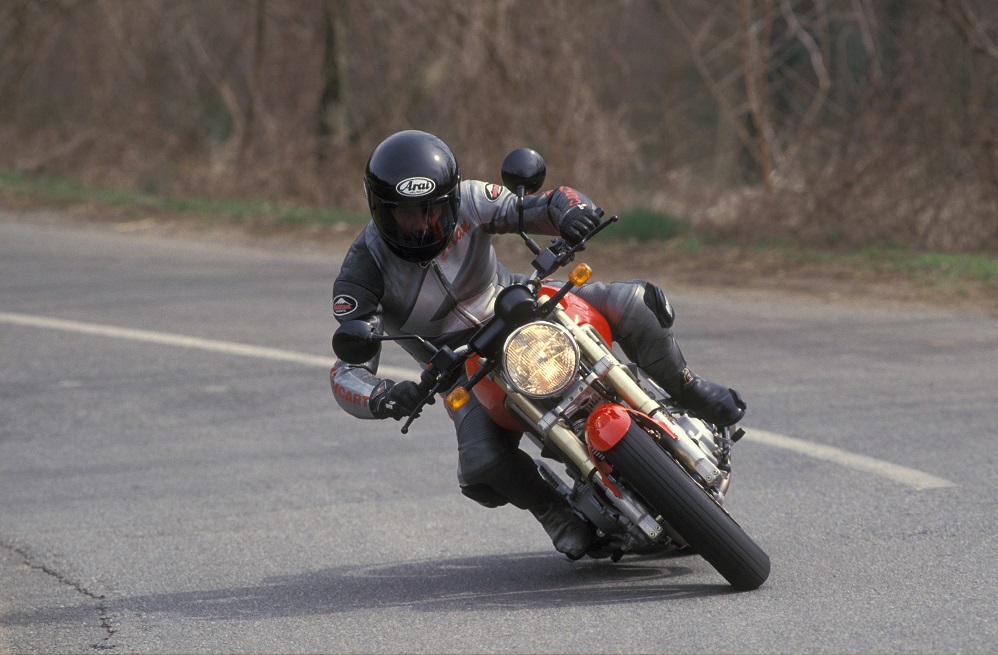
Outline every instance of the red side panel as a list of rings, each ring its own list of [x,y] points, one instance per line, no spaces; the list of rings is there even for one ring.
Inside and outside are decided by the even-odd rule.
[[[569,316],[578,324],[589,324],[594,327],[607,344],[612,344],[612,334],[608,323],[605,318],[588,303],[570,292],[559,303]],[[543,284],[542,293],[552,297],[560,288]]]

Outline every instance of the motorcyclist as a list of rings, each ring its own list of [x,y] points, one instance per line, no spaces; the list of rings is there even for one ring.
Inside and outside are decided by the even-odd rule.
[[[372,220],[350,247],[333,288],[334,314],[338,321],[364,319],[379,333],[420,335],[435,347],[463,345],[492,314],[494,300],[500,290],[517,279],[497,259],[491,236],[517,230],[516,196],[498,184],[462,179],[455,156],[445,143],[429,133],[411,130],[393,134],[375,148],[366,167],[364,186]],[[574,560],[586,554],[593,539],[593,529],[541,477],[531,457],[518,447],[522,435],[494,424],[473,395],[466,405],[452,415],[458,440],[458,479],[463,494],[490,509],[508,504],[530,511],[540,522],[558,550]],[[692,374],[671,332],[675,314],[663,291],[651,283],[635,280],[608,284],[590,283],[574,291],[605,316],[622,351],[670,394],[709,421],[730,426],[742,417],[746,407],[736,392]],[[407,418],[422,399],[415,382],[382,379],[377,376],[380,354],[361,366],[337,361],[329,376],[336,400],[348,413],[360,418]],[[574,245],[599,224],[602,213],[584,194],[566,186],[524,198],[524,227],[527,232],[562,237]],[[415,339],[398,342],[416,359],[425,365],[432,353]]]

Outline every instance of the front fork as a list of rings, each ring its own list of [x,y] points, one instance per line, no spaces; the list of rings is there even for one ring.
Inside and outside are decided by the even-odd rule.
[[[661,404],[640,386],[628,368],[618,360],[607,345],[598,336],[591,327],[578,325],[559,307],[552,314],[557,321],[572,332],[585,359],[607,368],[605,378],[629,407],[651,418],[659,430],[649,429],[650,433],[688,470],[701,478],[709,487],[713,487],[722,474],[719,468],[706,457],[699,445],[673,417],[662,409]],[[655,432],[665,432],[664,436]]]
[[[645,510],[644,505],[626,489],[617,488],[599,472],[588,449],[575,433],[567,426],[562,419],[550,425],[542,435],[544,440],[539,444],[543,448],[552,447],[562,454],[583,479],[600,488],[603,499],[640,531],[643,537],[653,542],[659,540],[664,532],[674,533]],[[538,426],[544,423],[545,412],[530,399],[514,390],[497,375],[494,381],[503,388],[511,402],[510,410],[530,425]]]
[[[692,473],[699,477],[710,487],[722,474],[716,465],[707,458],[698,444],[636,381],[627,367],[620,362],[591,326],[580,326],[559,307],[553,311],[552,318],[571,332],[579,346],[582,355],[605,383],[612,387],[628,406],[652,420],[653,424],[641,426],[658,439],[675,458]],[[500,376],[495,376],[495,382],[503,388],[511,402],[511,410],[530,425],[537,426],[544,441],[541,446],[551,446],[564,455],[583,478],[591,481],[602,489],[605,500],[637,527],[646,538],[656,542],[663,534],[673,532],[646,512],[643,503],[626,490],[617,488],[599,472],[589,448],[562,419],[554,420],[530,399],[510,388]]]

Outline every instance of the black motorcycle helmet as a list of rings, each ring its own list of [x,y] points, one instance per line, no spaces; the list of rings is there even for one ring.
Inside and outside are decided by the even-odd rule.
[[[449,244],[456,227],[460,197],[460,174],[457,160],[447,145],[438,138],[425,132],[411,130],[395,133],[376,147],[367,164],[364,182],[366,195],[374,223],[384,241],[396,255],[411,262],[424,263],[439,255]]]

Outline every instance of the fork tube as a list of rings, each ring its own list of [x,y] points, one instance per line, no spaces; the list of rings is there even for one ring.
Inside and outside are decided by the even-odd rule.
[[[584,477],[588,478],[592,476],[596,469],[590,458],[589,452],[575,433],[560,421],[552,426],[544,437],[570,460]],[[494,381],[502,387],[510,399],[531,423],[537,425],[544,414],[530,399],[510,388],[500,376],[495,376]]]
[[[578,326],[559,306],[553,314],[562,325],[571,330],[581,350],[592,364],[606,358],[613,363],[606,376],[612,385],[629,406],[644,414],[673,427],[672,434],[675,439],[665,439],[660,442],[683,464],[691,471],[698,473],[710,485],[721,474],[716,466],[706,458],[698,443],[693,440],[684,429],[662,412],[659,403],[642,389],[631,375],[629,370],[623,365],[601,340],[590,336],[591,327]]]
[[[641,388],[632,376],[630,372],[602,342],[590,336],[588,329],[578,325],[567,314],[564,310],[559,307],[554,310],[553,314],[561,324],[570,330],[588,361],[594,364],[608,356],[613,365],[607,373],[606,377],[624,400],[633,408],[643,413],[650,415],[659,409],[659,404]],[[542,295],[541,302],[546,299]]]

